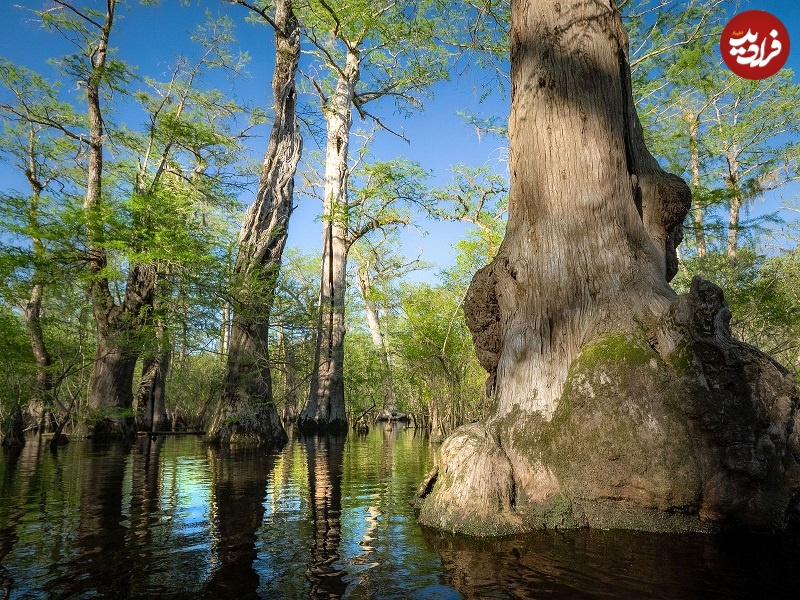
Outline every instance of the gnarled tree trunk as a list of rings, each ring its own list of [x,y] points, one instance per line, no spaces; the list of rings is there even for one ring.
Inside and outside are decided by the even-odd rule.
[[[458,429],[441,447],[439,471],[427,483],[418,503],[423,524],[479,535],[514,533],[540,527],[619,527],[652,530],[710,530],[729,523],[766,528],[782,528],[798,501],[800,437],[793,427],[798,407],[798,391],[787,371],[760,352],[733,339],[728,328],[730,314],[718,287],[696,278],[688,295],[677,298],[667,282],[675,273],[681,223],[689,208],[689,189],[680,179],[662,171],[646,149],[632,98],[626,34],[614,2],[512,0],[511,190],[507,234],[494,261],[475,275],[464,304],[480,361],[489,373],[496,406],[488,420]]]
[[[233,277],[236,294],[233,305],[233,320],[224,386],[220,406],[208,432],[209,438],[222,442],[246,443],[252,445],[282,445],[288,440],[274,404],[269,363],[268,340],[269,319],[274,297],[275,288],[293,206],[294,175],[301,155],[301,139],[297,124],[295,109],[296,100],[295,77],[300,55],[299,25],[290,0],[282,0],[276,4],[274,23],[276,46],[276,64],[272,81],[275,115],[268,148],[264,160],[256,199],[248,210],[240,232],[238,253]]]
[[[172,346],[163,314],[159,314],[162,308],[163,300],[170,286],[165,285],[162,278],[160,288],[161,295],[153,298],[153,310],[156,314],[154,327],[155,331],[155,347],[142,358],[142,371],[136,401],[137,408],[136,423],[138,431],[169,431],[170,425],[167,415],[165,403],[166,397],[166,381],[172,357]]]

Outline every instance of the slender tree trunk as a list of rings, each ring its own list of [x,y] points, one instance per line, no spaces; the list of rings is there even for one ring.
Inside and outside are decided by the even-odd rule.
[[[296,360],[294,349],[290,339],[288,340],[282,327],[279,327],[278,333],[279,345],[282,351],[284,378],[283,382],[284,392],[284,401],[282,419],[284,426],[293,423],[297,420],[299,410],[298,406],[297,389],[298,384],[295,364]]]
[[[699,130],[700,122],[699,115],[695,115],[687,112],[685,119],[689,126],[689,143],[690,157],[691,189],[694,196],[699,192],[701,185],[699,150]],[[706,244],[704,232],[704,221],[703,206],[695,201],[692,207],[692,224],[695,240],[695,244],[698,258],[703,259],[706,254]]]
[[[346,63],[337,83],[335,91],[324,107],[327,130],[326,165],[324,190],[323,241],[319,312],[314,364],[307,401],[298,421],[300,428],[307,431],[347,431],[344,395],[344,355],[347,242],[347,222],[349,137],[352,124],[351,106],[359,76],[359,58],[354,50],[347,53]]]
[[[662,171],[646,149],[631,93],[627,38],[615,2],[576,0],[512,0],[512,107],[509,127],[511,187],[507,233],[495,260],[476,274],[465,298],[465,312],[480,362],[489,371],[496,404],[486,421],[461,427],[441,445],[438,471],[426,484],[418,505],[423,524],[479,535],[507,534],[542,527],[620,527],[651,530],[712,530],[724,522],[769,529],[783,527],[800,499],[800,433],[791,426],[798,413],[798,391],[789,373],[767,356],[731,337],[730,314],[719,287],[695,277],[689,294],[677,298],[667,283],[676,271],[675,249],[689,204],[689,189],[680,179]]]
[[[229,301],[226,301],[223,306],[220,334],[219,354],[223,356],[227,355],[230,346],[231,328],[232,321],[231,320],[231,305]]]
[[[35,390],[23,417],[23,430],[30,425],[38,427],[40,433],[44,433],[51,423],[52,411],[52,377],[50,372],[51,358],[45,344],[41,321],[41,314],[46,275],[43,271],[43,263],[46,259],[44,246],[41,240],[35,234],[32,238],[32,244],[34,261],[31,294],[24,310],[24,316],[29,340],[37,369]],[[35,130],[31,126],[28,142],[28,164],[26,175],[32,192],[28,218],[32,231],[39,229],[39,205],[41,194],[45,187],[40,178],[37,161],[35,160],[36,144]],[[21,434],[18,439],[25,440]]]
[[[374,346],[380,358],[382,371],[381,376],[381,383],[383,394],[383,405],[378,417],[379,420],[391,420],[392,416],[396,409],[396,396],[394,390],[389,353],[385,338],[381,330],[378,310],[370,296],[372,284],[367,273],[359,270],[357,274],[358,287],[364,302],[368,326]]]
[[[30,420],[44,433],[49,426],[52,407],[52,378],[49,368],[52,362],[44,340],[41,322],[41,310],[44,285],[41,281],[40,269],[35,267],[34,272],[34,283],[29,300],[24,311],[26,327],[37,369],[34,396],[30,399],[27,413]],[[35,249],[38,240],[34,240]]]
[[[287,439],[274,403],[269,362],[268,338],[269,318],[293,205],[294,176],[301,153],[301,142],[295,112],[296,95],[295,76],[300,55],[299,25],[290,0],[282,0],[276,4],[275,18],[276,64],[272,81],[275,115],[268,148],[263,162],[257,197],[247,212],[239,237],[239,248],[233,275],[236,297],[226,373],[220,407],[209,430],[209,437],[225,443],[233,441],[261,445],[282,445]]]
[[[737,259],[739,229],[740,211],[743,204],[743,200],[740,188],[739,173],[739,166],[737,158],[738,148],[734,147],[726,156],[729,171],[728,184],[731,194],[729,202],[729,218],[728,231],[727,252],[728,262],[731,267],[735,266]]]

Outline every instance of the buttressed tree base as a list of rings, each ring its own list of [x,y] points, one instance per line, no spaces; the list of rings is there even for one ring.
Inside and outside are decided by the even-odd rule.
[[[719,287],[696,277],[687,295],[677,296],[667,283],[677,271],[676,249],[691,196],[683,180],[661,170],[645,146],[631,91],[627,36],[614,0],[512,1],[511,190],[507,234],[494,261],[475,275],[464,304],[479,359],[489,373],[487,390],[496,401],[488,419],[456,430],[441,446],[437,468],[422,486],[417,503],[422,524],[479,536],[511,534],[538,528],[598,527],[666,531],[711,531],[730,526],[782,530],[797,512],[800,486],[800,436],[794,426],[798,410],[798,390],[791,374],[767,355],[733,338],[728,327],[731,316]]]

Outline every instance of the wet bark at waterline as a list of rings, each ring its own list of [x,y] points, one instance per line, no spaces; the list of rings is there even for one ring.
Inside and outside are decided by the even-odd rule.
[[[663,172],[646,149],[631,92],[627,37],[614,2],[578,2],[512,1],[512,108],[509,127],[511,186],[507,234],[494,261],[475,275],[464,303],[479,359],[488,372],[495,409],[485,421],[458,429],[441,446],[438,469],[423,488],[418,504],[423,524],[478,535],[506,534],[544,527],[585,527],[709,531],[732,525],[758,529],[784,528],[800,497],[800,436],[794,426],[798,409],[798,390],[790,374],[768,356],[734,339],[729,331],[730,313],[719,288],[696,277],[688,295],[677,297],[667,283],[677,271],[676,249],[689,205],[689,187],[674,175]]]

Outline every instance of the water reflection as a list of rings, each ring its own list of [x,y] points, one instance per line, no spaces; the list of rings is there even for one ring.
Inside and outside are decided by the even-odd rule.
[[[205,585],[203,596],[207,598],[234,598],[238,600],[258,597],[260,578],[254,567],[258,555],[257,533],[263,521],[265,510],[264,506],[267,484],[275,464],[275,456],[258,450],[234,450],[222,448],[209,448],[213,497],[211,508],[211,516],[216,527],[213,545],[214,552],[217,563]]]
[[[313,538],[311,546],[311,561],[307,567],[306,574],[311,584],[309,594],[310,598],[341,598],[348,586],[344,580],[345,573],[337,564],[340,558],[339,549],[341,537],[342,489],[342,474],[343,456],[346,438],[342,436],[306,436],[302,440],[307,457],[309,495],[313,528]]]
[[[797,538],[764,536],[734,537],[652,535],[617,532],[544,532],[516,539],[474,541],[420,529],[408,501],[432,463],[428,442],[411,431],[376,429],[364,438],[309,437],[294,440],[278,453],[216,451],[194,437],[139,438],[132,447],[74,442],[54,453],[31,442],[15,460],[0,460],[0,598],[196,598],[297,600],[311,598],[386,599],[479,598],[796,598],[800,583],[800,545]]]
[[[130,449],[130,445],[118,443],[109,443],[102,445],[85,445],[80,461],[80,502],[76,532],[71,544],[66,548],[69,559],[66,566],[51,584],[51,595],[55,598],[65,598],[79,593],[104,597],[128,597],[130,583],[134,573],[125,542],[127,515],[123,514],[123,488],[127,459]]]
[[[785,537],[751,536],[656,535],[621,531],[538,532],[523,538],[496,540],[475,540],[460,538],[426,530],[426,541],[442,555],[444,569],[452,576],[452,584],[464,598],[571,598],[670,599],[680,600],[696,598],[796,598],[799,579],[797,569],[797,542]]]

